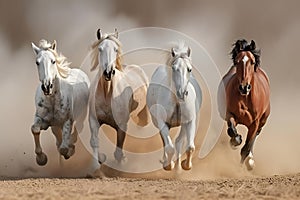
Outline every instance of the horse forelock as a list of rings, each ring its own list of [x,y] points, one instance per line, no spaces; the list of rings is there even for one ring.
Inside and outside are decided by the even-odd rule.
[[[233,44],[233,48],[231,52],[230,53],[234,64],[236,64],[235,62],[236,58],[240,52],[247,51],[251,52],[253,55],[255,59],[255,69],[260,66],[260,62],[261,50],[259,49],[253,49],[251,48],[251,44],[248,43],[247,40],[243,39],[239,39],[241,40],[238,40]]]
[[[71,63],[69,62],[67,62],[67,58],[62,54],[60,53],[59,55],[57,51],[51,48],[53,46],[49,42],[43,39],[39,41],[39,48],[45,51],[49,51],[50,52],[54,55],[58,72],[61,78],[67,78],[69,74],[69,72],[71,68],[69,67]]]
[[[104,40],[108,39],[113,41],[117,44],[118,48],[116,62],[116,68],[121,71],[123,70],[121,56],[121,49],[122,45],[120,41],[113,35],[115,34],[104,34],[104,36],[99,40],[98,40],[92,44],[91,48],[92,50],[91,57],[92,55],[91,67],[92,65],[91,71],[95,70],[98,67],[99,63],[99,58],[98,60],[99,52],[98,47]]]

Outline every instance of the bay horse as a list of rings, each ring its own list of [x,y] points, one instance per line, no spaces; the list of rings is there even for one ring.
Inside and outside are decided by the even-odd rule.
[[[265,124],[270,113],[270,88],[269,79],[265,72],[260,68],[260,50],[256,49],[256,44],[252,39],[250,43],[243,39],[236,41],[231,52],[233,63],[233,65],[223,78],[219,86],[219,111],[222,118],[227,121],[228,128],[227,132],[230,137],[230,143],[233,148],[235,148],[242,143],[242,138],[240,134],[238,134],[236,127],[239,124],[245,125],[248,129],[247,137],[244,145],[241,151],[241,163],[245,163],[248,170],[252,170],[254,168],[253,147],[256,139]]]
[[[172,170],[176,164],[173,162],[176,147],[177,159],[177,167],[181,167],[185,170],[190,170],[192,167],[192,156],[195,149],[194,139],[196,134],[197,122],[198,122],[197,117],[202,101],[202,92],[198,83],[192,74],[191,49],[183,44],[178,44],[178,46],[172,48],[170,54],[170,58],[167,65],[162,65],[157,68],[153,74],[150,83],[147,94],[147,103],[152,119],[153,124],[159,129],[164,146],[164,151],[162,164],[165,170]],[[175,143],[175,149],[169,134],[170,128],[181,126],[179,135],[177,137]],[[184,148],[187,158],[181,162],[181,155],[183,147]],[[183,146],[186,140],[186,147]]]
[[[70,158],[75,153],[75,143],[77,139],[78,132],[82,131],[83,123],[87,113],[87,109],[90,83],[86,74],[79,69],[69,67],[70,64],[62,54],[58,54],[56,50],[57,44],[55,40],[52,44],[45,40],[41,40],[38,47],[32,42],[32,47],[36,57],[36,62],[40,83],[36,90],[35,101],[36,112],[33,125],[31,126],[31,130],[34,137],[35,145],[36,161],[38,165],[45,165],[48,159],[46,155],[42,150],[40,142],[40,134],[41,130],[47,130],[50,126],[56,138],[56,142],[57,148],[62,156],[66,159]]]
[[[148,78],[142,69],[136,65],[131,65],[123,66],[121,59],[121,43],[118,38],[118,32],[116,29],[114,33],[104,34],[99,28],[97,31],[97,40],[92,46],[92,66],[91,70],[99,69],[97,74],[91,85],[89,103],[89,122],[91,134],[90,144],[93,150],[93,156],[98,161],[96,165],[103,163],[106,159],[106,155],[99,152],[99,145],[98,132],[101,125],[106,124],[115,129],[117,133],[117,137],[116,148],[114,154],[115,160],[120,162],[125,158],[123,152],[123,146],[125,139],[128,123],[130,116],[139,126],[144,126],[148,124],[148,110],[146,104],[146,96],[148,84]]]

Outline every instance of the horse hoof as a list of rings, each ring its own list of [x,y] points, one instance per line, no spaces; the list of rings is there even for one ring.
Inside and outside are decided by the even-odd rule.
[[[182,169],[186,170],[190,170],[192,167],[191,163],[189,166],[189,162],[188,164],[187,160],[183,160],[181,163],[181,165]]]
[[[42,166],[46,165],[48,160],[46,154],[42,153],[40,155],[39,153],[36,157],[36,161],[38,165]]]
[[[116,161],[119,163],[123,160],[125,160],[126,157],[124,155],[122,151],[118,151],[118,150],[114,152],[114,156]],[[98,157],[99,161],[100,163],[100,160]]]
[[[246,165],[248,171],[250,171],[254,169],[255,165],[254,159],[251,157],[247,157],[245,161],[245,165]]]
[[[70,157],[75,154],[75,145],[71,145],[69,148],[68,153],[69,158]]]
[[[170,171],[174,168],[174,164],[175,165],[173,161],[172,160],[170,164],[167,164],[167,162],[164,162],[163,167],[163,169],[167,171]]]
[[[70,158],[69,154],[68,156],[69,149],[67,148],[60,148],[59,151],[62,156],[64,156],[64,157],[66,160]]]
[[[101,153],[98,155],[98,160],[99,164],[101,164],[105,162],[107,158],[105,154]]]
[[[242,142],[242,136],[240,135],[235,136],[237,137],[232,137],[230,140],[231,147],[234,149],[236,149],[236,147],[240,145]]]

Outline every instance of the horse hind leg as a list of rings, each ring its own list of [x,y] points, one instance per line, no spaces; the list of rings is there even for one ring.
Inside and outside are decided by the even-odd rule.
[[[46,165],[47,161],[48,161],[47,157],[45,153],[43,153],[40,142],[40,134],[42,123],[42,119],[36,116],[34,124],[31,126],[31,130],[34,137],[35,145],[36,161],[38,165],[42,166]]]
[[[228,122],[228,127],[227,132],[230,137],[231,137],[230,142],[231,147],[234,149],[242,143],[242,137],[241,135],[237,133],[236,127],[236,123],[233,117],[230,117],[229,121]]]

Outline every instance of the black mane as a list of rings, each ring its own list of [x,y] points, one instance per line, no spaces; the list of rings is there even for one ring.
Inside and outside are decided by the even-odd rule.
[[[235,63],[235,59],[238,54],[239,53],[243,51],[249,51],[254,55],[255,61],[255,70],[259,65],[260,67],[260,59],[261,53],[260,49],[256,49],[256,46],[254,41],[252,39],[250,43],[249,43],[244,39],[239,39],[241,40],[237,40],[233,45],[233,48],[230,54],[231,54],[234,65]]]

